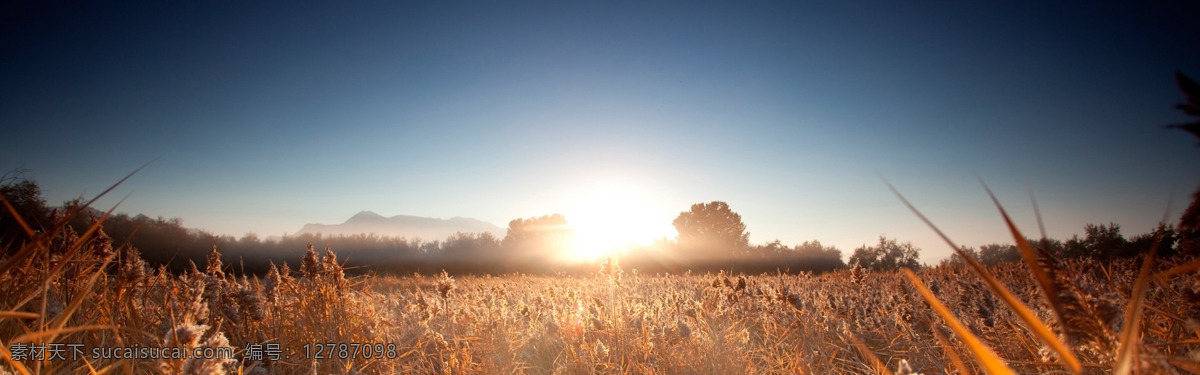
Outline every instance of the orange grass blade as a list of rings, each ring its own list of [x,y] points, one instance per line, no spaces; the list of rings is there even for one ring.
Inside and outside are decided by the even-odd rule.
[[[1048,238],[1043,219],[1035,196],[1033,192],[1032,188],[1027,186],[1027,189],[1029,193],[1032,205],[1038,225],[1042,240],[1044,240]]]
[[[116,254],[114,253],[106,257],[101,263],[98,269],[94,271],[83,290],[86,291],[75,298],[51,324],[55,327],[51,332],[62,330],[70,318],[82,304],[93,292],[93,288],[101,276],[106,274],[102,270],[109,264]],[[51,336],[49,341],[53,341],[57,337],[57,333]],[[111,329],[116,327],[109,326]]]
[[[25,375],[29,375],[32,373],[24,365],[19,362],[15,361],[11,359],[11,355],[5,354],[2,357],[10,366],[16,370],[21,374]]]
[[[85,208],[89,207],[101,198],[115,189],[134,175],[158,159],[159,157],[155,158],[137,168],[115,183],[85,203],[74,207],[64,215],[64,219],[60,222],[54,223],[54,226],[48,233],[55,233],[67,226],[74,217],[83,212]]]
[[[20,373],[24,375],[29,375],[30,371],[22,364],[12,359],[12,353],[8,350],[8,345],[1,341],[0,342],[0,359],[3,359],[5,363],[8,363],[12,368],[16,370]]]
[[[1168,358],[1167,361],[1171,364],[1175,366],[1179,367],[1191,373],[1195,374],[1200,373],[1200,364],[1197,363],[1190,359]]]
[[[1165,271],[1159,273],[1155,275],[1155,278],[1167,278],[1173,276],[1190,272],[1200,269],[1200,259],[1187,263],[1173,267]]]
[[[1139,345],[1140,327],[1143,314],[1143,307],[1151,279],[1152,268],[1156,258],[1156,254],[1162,238],[1160,233],[1143,262],[1131,294],[1129,304],[1126,310],[1121,335],[1120,344],[1117,355],[1115,374],[1128,374],[1132,372]]]
[[[101,229],[103,223],[129,196],[124,197],[106,212],[82,234],[81,233],[71,247],[80,247],[86,242],[90,240],[92,235],[97,231]]]
[[[97,200],[104,196],[129,179],[134,175],[152,163],[160,158],[161,156],[153,159],[147,162],[133,171],[128,174],[124,177],[108,188],[84,204],[80,206],[80,209],[91,206]]]
[[[859,352],[870,361],[875,368],[877,373],[888,375],[894,375],[894,373],[890,371],[874,353],[852,332],[847,332],[849,338]]]
[[[966,253],[915,207],[893,186],[885,180],[887,185],[907,207],[940,236],[970,267],[985,283],[1037,336],[1063,359],[1063,364],[1069,368],[1072,373],[1082,373],[1082,364],[1072,351],[1059,341],[1047,325],[1039,319],[1033,311],[989,273],[983,265]],[[1002,210],[1006,221],[1019,242],[1025,241]],[[1024,246],[1029,247],[1026,241]]]
[[[0,311],[0,319],[7,318],[30,319],[35,319],[39,317],[39,314],[30,312],[10,311]]]
[[[110,330],[116,328],[114,325],[85,325],[81,326],[77,326],[64,328],[58,328],[50,330],[40,331],[22,335],[12,340],[12,342],[27,342],[32,343],[34,340],[45,337],[50,337],[50,339],[45,342],[53,342],[54,338],[62,334],[77,332],[97,330]]]
[[[50,236],[44,232],[42,235],[33,239],[32,243],[27,242],[15,254],[11,254],[3,263],[0,263],[0,274],[6,274],[12,269],[23,267],[31,260],[33,254],[37,249],[44,248],[44,242]]]
[[[904,269],[904,274],[912,283],[921,295],[947,323],[950,327],[967,345],[975,357],[989,374],[1016,374],[998,355],[965,327],[932,293],[910,269]]]
[[[22,229],[25,231],[29,238],[33,238],[37,235],[32,228],[28,224],[12,204],[7,199],[0,195],[0,202],[2,202],[4,206],[15,219]]]
[[[1058,322],[1063,322],[1063,310],[1056,298],[1059,292],[1057,287],[1050,275],[1038,262],[1038,252],[1030,245],[1025,236],[1021,233],[989,187],[980,179],[981,183],[1000,213],[1011,233],[1017,246],[1021,250],[1022,258],[1029,267],[1045,297]],[[1029,315],[1022,313],[1017,314],[1033,328],[1036,335],[1062,358],[1067,366],[1075,373],[1082,373],[1082,365],[1073,352],[1057,339],[1053,332],[1022,303],[1021,306]],[[1038,218],[1040,226],[1041,219],[1039,211]],[[1011,294],[1006,289],[1004,294]]]
[[[126,181],[134,175],[158,159],[157,157],[136,169],[114,184],[84,204],[77,207],[66,215],[60,222],[53,223],[53,227],[38,236],[21,217],[17,214],[15,208],[7,200],[0,196],[0,202],[10,211],[26,232],[33,240],[32,244],[27,243],[24,247],[6,261],[0,264],[0,273],[5,273],[10,269],[16,267],[19,261],[26,258],[37,249],[45,249],[46,243],[53,234],[64,228],[74,216],[93,203]]]
[[[1164,233],[1160,231],[1156,235],[1154,241],[1141,266],[1132,290],[1128,307],[1126,308],[1117,355],[1114,373],[1123,375],[1133,372],[1134,364],[1137,360],[1140,343],[1141,323],[1145,306],[1145,300],[1149,285],[1153,278],[1153,266],[1156,260],[1157,251],[1163,240]],[[1169,214],[1169,201],[1168,208],[1158,223],[1165,223]]]
[[[937,327],[931,327],[934,335],[945,352],[950,358],[952,365],[962,374],[969,374],[970,372],[961,358],[951,345],[948,339],[943,335],[939,331]]]
[[[1038,262],[1038,253],[1028,242],[1025,237],[1015,225],[994,194],[984,182],[980,180],[981,184],[999,211],[1017,246],[1021,252],[1022,258],[1029,267],[1048,302],[1057,320],[1063,322],[1062,308],[1056,301],[1059,291],[1051,276]],[[1040,226],[1041,217],[1039,212],[1038,217]]]

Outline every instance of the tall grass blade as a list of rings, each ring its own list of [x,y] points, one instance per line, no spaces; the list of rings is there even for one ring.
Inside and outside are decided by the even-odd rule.
[[[39,315],[35,313],[30,312],[12,311],[0,311],[0,319],[6,318],[29,319],[35,319],[39,317]]]
[[[131,172],[111,186],[84,204],[78,207],[80,209],[90,206],[99,199],[107,194],[126,181],[134,175],[160,158],[161,156],[153,159],[140,166]]]
[[[1031,329],[1036,336],[1053,350],[1064,361],[1064,365],[1073,373],[1082,373],[1082,364],[1072,351],[1064,344],[1058,340],[1051,329],[1043,322],[1037,316],[1025,303],[1021,301],[992,275],[986,269],[983,265],[966,253],[904,197],[895,187],[885,180],[887,185],[906,206],[941,237],[970,267],[974,272],[984,280],[986,285]],[[1005,220],[1020,243],[1025,241],[1004,213]],[[1025,246],[1029,247],[1028,243],[1024,242]]]
[[[981,184],[1000,213],[1021,254],[1023,260],[1030,269],[1037,283],[1047,300],[1055,317],[1060,323],[1064,322],[1064,309],[1057,299],[1060,292],[1058,287],[1050,273],[1039,261],[1045,254],[1041,254],[1031,246],[1025,237],[1015,225],[992,191],[981,179]],[[1040,224],[1040,212],[1038,216]],[[1045,236],[1043,228],[1043,237]]]
[[[6,351],[0,355],[5,361],[8,364],[14,369],[23,375],[30,375],[31,373],[28,368],[19,362],[15,361],[11,359],[11,354]]]
[[[91,225],[89,227],[83,234],[79,235],[75,242],[71,246],[76,248],[80,247],[85,243],[90,240],[92,235],[102,228],[103,223],[128,197],[127,196],[119,201],[111,208],[107,211]]]
[[[1169,358],[1167,361],[1171,364],[1187,371],[1194,374],[1200,374],[1200,363],[1193,362],[1195,360],[1189,359]]]
[[[61,330],[65,326],[69,319],[78,309],[95,291],[94,286],[101,276],[105,275],[104,269],[116,255],[115,253],[107,256],[101,263],[98,269],[94,271],[85,286],[84,292],[75,297],[75,298],[51,324],[55,330]],[[50,335],[50,341],[54,341],[58,334]]]
[[[1038,225],[1042,240],[1046,240],[1048,237],[1045,227],[1044,223],[1043,218],[1040,212],[1040,209],[1033,191],[1032,188],[1027,186],[1028,193],[1029,193],[1032,205]]]
[[[11,341],[17,343],[34,343],[37,339],[49,337],[49,340],[43,340],[40,342],[54,342],[54,339],[59,335],[77,332],[100,330],[111,330],[118,327],[111,325],[85,325],[81,326],[77,326],[33,332],[16,337]]]
[[[916,288],[922,296],[947,323],[950,327],[966,344],[974,356],[989,374],[1016,374],[997,354],[972,333],[944,306],[910,269],[903,269],[904,274]]]
[[[893,375],[894,373],[887,368],[887,367],[856,335],[851,332],[848,332],[848,338],[863,357],[870,361],[875,369],[876,373],[887,375]]]
[[[949,357],[954,368],[958,370],[959,373],[964,374],[969,374],[970,372],[961,357],[952,346],[947,338],[941,333],[937,327],[933,327],[932,331],[940,346],[942,346],[943,350]]]
[[[33,238],[36,236],[36,232],[33,230],[16,209],[4,196],[0,195],[0,201],[17,222],[19,225],[25,232],[29,238]]]
[[[1122,326],[1119,349],[1117,354],[1115,374],[1124,375],[1132,372],[1138,356],[1141,329],[1140,328],[1143,315],[1143,307],[1151,279],[1153,265],[1156,259],[1157,251],[1163,237],[1161,232],[1156,238],[1150,250],[1144,259],[1134,284]]]
[[[66,227],[73,218],[96,201],[110,192],[159,158],[156,157],[136,169],[87,202],[76,207],[65,215],[63,219],[52,224],[52,228],[47,229],[39,236],[17,212],[10,202],[0,195],[0,201],[22,227],[32,241],[24,246],[19,251],[8,258],[4,263],[0,263],[0,274],[8,272],[12,269],[17,267],[20,261],[28,259],[38,249],[46,250],[46,244],[53,235]]]
[[[1165,271],[1156,274],[1154,278],[1165,279],[1177,275],[1192,272],[1200,269],[1200,259],[1199,259],[1173,267]]]

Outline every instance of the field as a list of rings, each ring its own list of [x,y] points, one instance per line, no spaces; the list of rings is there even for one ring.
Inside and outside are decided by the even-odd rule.
[[[495,276],[346,276],[333,251],[310,251],[294,271],[286,264],[261,277],[239,276],[215,248],[208,262],[180,276],[149,268],[132,250],[113,247],[102,231],[58,229],[0,260],[0,309],[0,373],[193,373],[197,374],[412,373],[558,374],[597,373],[727,374],[732,373],[984,373],[988,355],[957,331],[903,272],[870,272],[857,268],[819,275],[797,274],[729,275],[723,274],[645,275],[607,262],[590,277],[509,275]],[[1055,331],[1053,340],[1066,346],[1085,372],[1196,373],[1200,368],[1200,280],[1194,258],[1155,259],[1143,273],[1141,258],[1105,264],[1087,260],[1067,261],[1046,266],[1058,287],[1055,298],[1047,300],[1025,263],[992,266],[985,270]],[[934,267],[917,270],[914,277],[1006,366],[1019,373],[1073,373],[1042,337],[970,268]],[[1144,307],[1141,314],[1128,314],[1132,302]],[[1065,317],[1059,325],[1055,308]]]

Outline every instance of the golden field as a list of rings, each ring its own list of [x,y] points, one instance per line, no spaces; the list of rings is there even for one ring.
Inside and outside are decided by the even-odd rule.
[[[1102,263],[1093,260],[1045,261],[1037,268],[1050,275],[1056,288],[1053,298],[1048,298],[1027,263],[1016,263],[980,268],[1009,292],[997,292],[971,267],[932,266],[915,271],[915,281],[901,272],[873,272],[857,268],[818,275],[800,274],[727,275],[723,274],[647,275],[607,262],[589,277],[512,275],[490,276],[346,276],[333,251],[310,251],[306,257],[257,277],[236,273],[237,265],[214,250],[208,262],[180,275],[150,268],[130,248],[113,246],[98,225],[78,233],[63,224],[0,260],[0,340],[0,373],[22,373],[365,374],[423,373],[550,374],[613,373],[649,374],[810,373],[978,373],[1010,370],[1020,373],[1194,373],[1200,370],[1200,263],[1186,255],[1157,260],[1153,256]],[[917,281],[1000,362],[998,367],[967,337],[919,291]],[[1055,333],[1048,339],[1004,301],[1004,293],[1020,301]],[[174,348],[183,353],[232,353],[231,358],[146,358],[148,349]],[[37,359],[35,349],[69,345],[74,358]],[[142,348],[124,358],[113,358],[113,348]],[[1066,361],[1047,340],[1066,348],[1074,358]],[[274,359],[258,349],[277,348]],[[1129,306],[1144,306],[1132,315]]]

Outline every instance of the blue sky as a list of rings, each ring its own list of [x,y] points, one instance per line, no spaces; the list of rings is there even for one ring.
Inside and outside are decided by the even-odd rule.
[[[0,19],[0,169],[28,168],[51,203],[96,194],[148,160],[158,159],[99,204],[105,207],[128,195],[120,211],[184,218],[184,224],[222,234],[271,236],[296,231],[306,222],[339,223],[360,210],[435,217],[471,216],[503,226],[511,219],[567,211],[597,186],[625,185],[641,202],[640,221],[668,223],[693,203],[723,200],[743,216],[754,244],[779,239],[790,245],[815,238],[848,252],[883,235],[915,242],[929,261],[949,252],[892,194],[878,176],[888,178],[955,239],[972,246],[1010,240],[975,175],[988,181],[1028,233],[1037,231],[1026,189],[1036,192],[1051,236],[1066,239],[1088,223],[1120,223],[1127,236],[1148,231],[1170,206],[1173,221],[1200,182],[1200,149],[1189,135],[1160,126],[1189,120],[1171,106],[1184,98],[1172,82],[1175,69],[1200,77],[1200,16],[1200,6],[1178,1],[1153,5],[1085,2],[981,5],[952,2],[756,2],[748,4],[685,2],[372,2],[141,4],[9,3]]]

